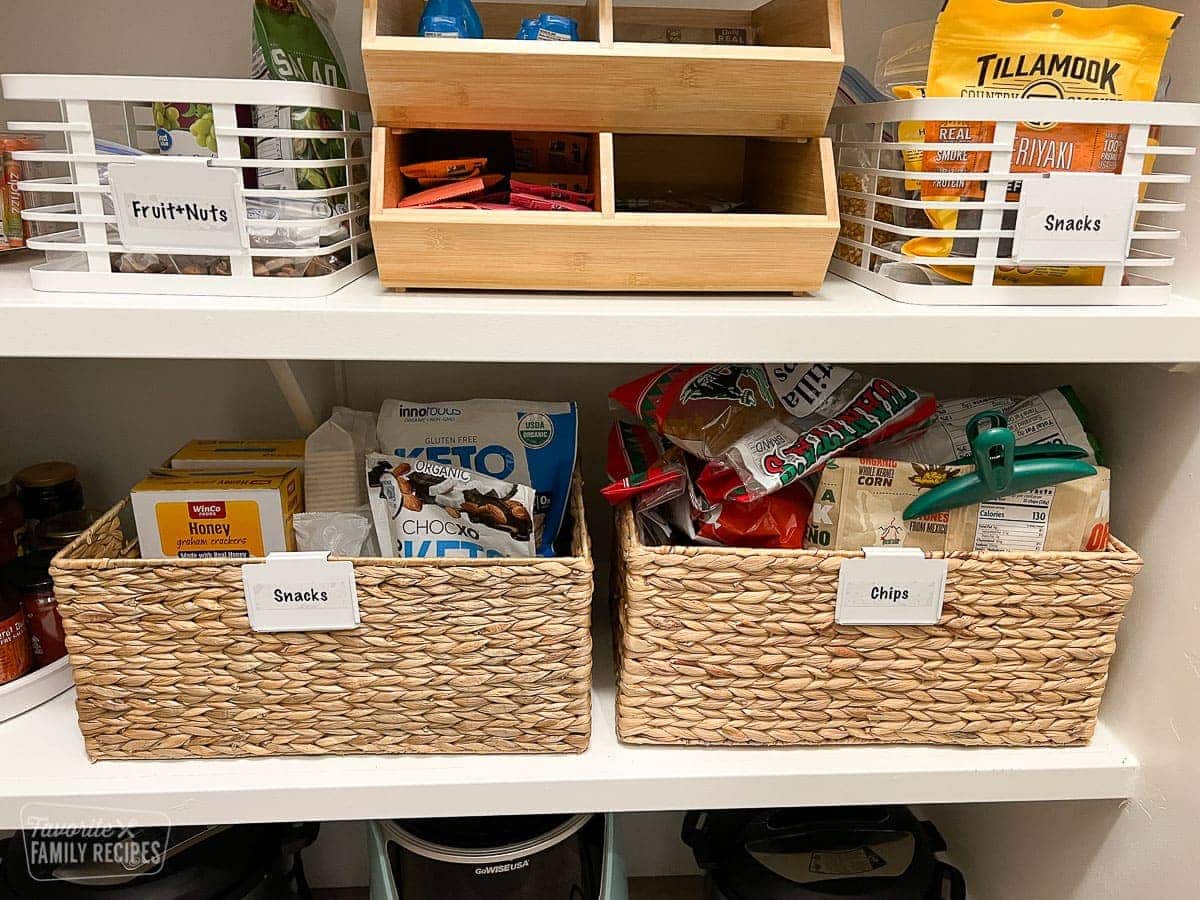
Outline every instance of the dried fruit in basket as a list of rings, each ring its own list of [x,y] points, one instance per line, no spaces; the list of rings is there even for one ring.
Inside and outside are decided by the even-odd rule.
[[[1181,18],[1180,14],[1145,6],[1124,5],[1107,8],[1081,8],[1062,2],[1009,3],[1002,0],[946,0],[935,30],[926,94],[931,97],[1031,99],[1154,100],[1168,44]],[[1129,126],[1025,121],[1017,126],[1011,169],[1014,173],[1066,171],[1112,173],[1122,171]],[[960,176],[987,172],[991,153],[975,151],[925,151],[922,164],[923,171],[947,173],[947,179],[922,182],[923,201],[982,200],[986,184]],[[1009,267],[997,268],[995,282],[1002,284],[1101,284],[1103,268],[1074,266]],[[924,129],[930,143],[990,143],[995,138],[994,122],[929,121]],[[925,237],[909,240],[903,247],[907,255],[925,257],[974,256],[976,240]],[[962,216],[958,210],[926,210],[935,229],[978,228],[978,213]],[[958,281],[971,281],[972,269],[967,266],[933,266],[940,274]],[[1010,253],[1011,240],[1001,241],[1000,256]],[[1020,191],[1010,185],[1008,198],[1015,201]]]
[[[708,461],[696,484],[709,502],[747,501],[766,496],[819,470],[828,459],[923,427],[935,412],[934,398],[915,389],[837,365],[802,363],[762,365],[694,365],[663,368],[616,389],[609,398],[685,451]]]

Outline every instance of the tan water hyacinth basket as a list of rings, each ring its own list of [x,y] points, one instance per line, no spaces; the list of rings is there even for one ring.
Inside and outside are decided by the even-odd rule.
[[[942,621],[936,626],[839,626],[833,620],[841,562],[862,553],[644,546],[627,505],[618,509],[616,574],[618,670],[617,723],[620,739],[639,744],[774,745],[875,743],[1017,746],[1083,744],[1092,738],[1119,625],[1143,560],[1115,539],[1105,552],[970,553],[950,557]]]
[[[572,557],[529,560],[354,560],[361,625],[352,630],[317,633],[255,633],[246,616],[240,562],[211,560],[141,560],[121,530],[119,504],[55,558],[52,572],[78,691],[78,715],[88,754],[93,759],[269,756],[289,754],[581,752],[590,738],[591,603],[593,566],[578,482],[571,497],[574,522]]]

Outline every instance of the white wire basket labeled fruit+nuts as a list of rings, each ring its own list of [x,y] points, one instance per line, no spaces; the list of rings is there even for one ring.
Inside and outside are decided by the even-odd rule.
[[[46,149],[19,151],[13,157],[54,174],[19,183],[26,197],[50,198],[22,214],[38,228],[28,247],[46,252],[46,262],[31,269],[32,285],[39,290],[281,297],[325,296],[375,267],[369,232],[369,101],[365,94],[315,84],[239,79],[14,74],[0,76],[5,99],[55,101],[61,112],[56,121],[15,121],[8,124],[15,131],[44,133]]]
[[[1185,207],[1180,186],[1190,182],[1195,127],[1200,127],[1200,105],[1162,102],[1097,102],[1089,100],[928,98],[835,107],[829,120],[837,164],[841,230],[830,271],[901,302],[922,304],[987,305],[1155,305],[1167,303],[1172,289],[1165,276],[1182,233],[1170,223]],[[1079,125],[1095,136],[1091,160],[1074,159],[1078,141],[1055,139],[1065,125]]]

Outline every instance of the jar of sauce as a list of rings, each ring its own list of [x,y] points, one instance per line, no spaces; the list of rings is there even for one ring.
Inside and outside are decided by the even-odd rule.
[[[71,543],[100,518],[101,512],[88,509],[81,509],[61,513],[39,522],[35,531],[34,545],[37,549],[57,552]]]
[[[33,666],[33,652],[30,634],[21,602],[14,596],[5,593],[0,595],[0,684],[4,684],[19,678],[29,672]]]
[[[23,537],[25,530],[25,517],[16,493],[16,488],[12,479],[0,476],[0,566],[6,565],[14,560],[22,551]]]
[[[55,599],[53,582],[49,572],[50,563],[55,551],[39,550],[25,556],[11,566],[8,571],[10,588],[23,608],[32,647],[33,661],[36,667],[47,665],[66,655],[65,634]]]
[[[26,520],[32,522],[44,520],[62,512],[82,509],[84,505],[83,488],[79,481],[77,468],[71,462],[51,461],[27,467],[18,472],[15,479],[18,490],[18,497]]]

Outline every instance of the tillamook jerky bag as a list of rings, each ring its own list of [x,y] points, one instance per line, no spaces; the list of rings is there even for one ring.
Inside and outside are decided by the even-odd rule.
[[[1122,5],[1105,8],[1079,8],[1063,2],[1012,3],[1001,0],[946,0],[935,29],[926,93],[928,97],[1037,99],[1154,100],[1168,43],[1180,19],[1180,14],[1144,6]],[[1128,126],[1025,121],[1018,124],[1010,170],[1015,173],[1070,172],[1116,173],[1122,170],[1128,135]],[[997,269],[998,284],[1100,284],[1103,270],[1097,267],[1041,266]],[[925,124],[925,141],[940,143],[990,143],[995,135],[993,122],[931,121]],[[981,151],[926,151],[920,168],[927,172],[980,173],[988,171],[991,154]],[[923,201],[982,200],[985,184],[974,179],[950,178],[922,182]],[[954,239],[924,237],[906,242],[905,253],[918,256],[951,256]],[[958,210],[926,210],[935,228],[956,229],[960,220]],[[956,280],[971,279],[970,267],[936,267],[941,274]],[[1017,199],[1018,191],[1010,185],[1009,200]]]
[[[535,557],[537,541],[533,515],[534,493],[529,486],[506,482],[454,466],[422,459],[404,459],[386,454],[370,453],[366,460],[369,502],[381,551],[384,557],[447,558]]]
[[[574,402],[555,403],[478,399],[474,400],[421,403],[399,400],[383,401],[376,431],[381,450],[399,457],[446,463],[503,480],[532,486],[537,494],[535,510],[540,539],[539,556],[554,556],[554,544],[567,512],[577,449],[577,414]]]
[[[845,367],[816,363],[758,365],[678,366],[659,370],[612,391],[612,400],[687,452],[709,461],[696,483],[709,502],[748,501],[768,495],[816,471],[831,458],[919,428],[933,415],[936,405],[932,397],[882,378],[867,376]]]

